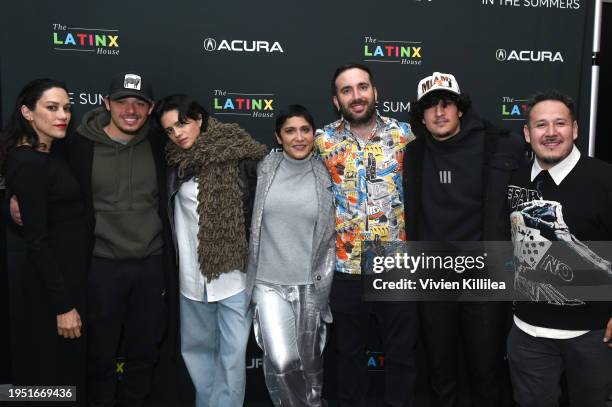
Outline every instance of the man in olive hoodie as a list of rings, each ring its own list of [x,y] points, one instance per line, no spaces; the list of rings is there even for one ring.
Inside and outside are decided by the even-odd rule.
[[[88,397],[90,406],[115,406],[116,368],[115,362],[121,339],[122,353],[126,360],[123,368],[124,386],[122,406],[141,406],[150,392],[153,368],[157,361],[165,324],[165,292],[169,276],[165,252],[167,237],[165,206],[165,178],[161,139],[150,130],[149,117],[154,105],[151,85],[143,75],[133,72],[117,74],[112,80],[105,105],[87,113],[77,131],[64,145],[67,158],[80,182],[87,205],[92,231],[92,254],[88,291]]]

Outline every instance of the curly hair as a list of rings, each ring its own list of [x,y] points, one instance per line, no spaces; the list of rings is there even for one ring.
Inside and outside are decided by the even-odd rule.
[[[423,97],[422,99],[411,104],[411,109],[409,115],[410,123],[421,123],[423,119],[425,110],[436,105],[441,101],[450,101],[456,104],[459,110],[464,114],[468,112],[471,108],[472,102],[468,95],[463,94],[459,95],[443,90],[437,90],[431,92]]]

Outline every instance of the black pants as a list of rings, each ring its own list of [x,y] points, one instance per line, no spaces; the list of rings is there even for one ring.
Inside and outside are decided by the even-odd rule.
[[[458,387],[459,375],[467,375],[473,406],[486,407],[503,405],[504,384],[507,380],[506,367],[504,362],[506,329],[508,313],[507,303],[453,302],[422,302],[419,307],[422,328],[430,374],[432,407],[452,407],[458,405]],[[462,343],[465,360],[465,369],[459,372],[458,355]]]
[[[90,406],[114,406],[116,385],[116,360],[121,339],[122,340],[125,360],[123,372],[124,381],[123,398],[118,404],[125,406],[142,406],[150,391],[153,368],[158,358],[159,350],[164,330],[165,312],[162,256],[152,256],[144,259],[134,260],[112,260],[100,258],[93,258],[88,284],[89,307],[88,378],[88,397]]]
[[[374,302],[366,303],[361,300],[362,284],[359,278],[348,279],[336,277],[332,286],[331,305],[333,313],[337,355],[336,372],[338,399],[338,406],[365,407],[368,388],[368,378],[366,348],[372,319],[377,322],[385,356],[384,361],[385,379],[384,406],[414,406],[416,372],[416,362],[415,358],[418,326],[416,304],[407,302]]]
[[[602,407],[606,405],[607,394],[606,387],[612,384],[612,352],[602,340],[604,333],[603,329],[592,331],[572,339],[550,339],[530,336],[514,325],[508,338],[508,354],[515,399],[519,407],[558,407],[561,392],[560,383],[561,374],[565,370],[571,407]]]

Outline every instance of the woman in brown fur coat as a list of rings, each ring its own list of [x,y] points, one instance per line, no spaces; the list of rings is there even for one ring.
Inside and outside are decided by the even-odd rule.
[[[166,146],[166,157],[169,165],[168,190],[170,195],[169,210],[179,270],[180,294],[181,351],[196,391],[196,406],[238,406],[243,404],[245,384],[245,354],[251,322],[248,297],[245,291],[249,228],[256,183],[256,163],[266,155],[266,147],[256,141],[238,125],[222,123],[211,117],[197,101],[185,95],[171,95],[159,101],[155,110],[156,118],[171,142]]]

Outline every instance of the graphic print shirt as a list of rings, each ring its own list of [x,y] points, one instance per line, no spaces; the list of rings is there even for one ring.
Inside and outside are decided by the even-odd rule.
[[[369,141],[360,140],[351,132],[349,123],[342,119],[328,125],[317,131],[315,145],[327,169],[331,175],[336,205],[336,229],[337,233],[336,250],[337,257],[336,270],[343,273],[361,274],[360,258],[362,241],[372,240],[389,241],[402,241],[406,239],[404,224],[402,177],[403,155],[406,145],[415,138],[408,124],[377,115],[377,130]]]

